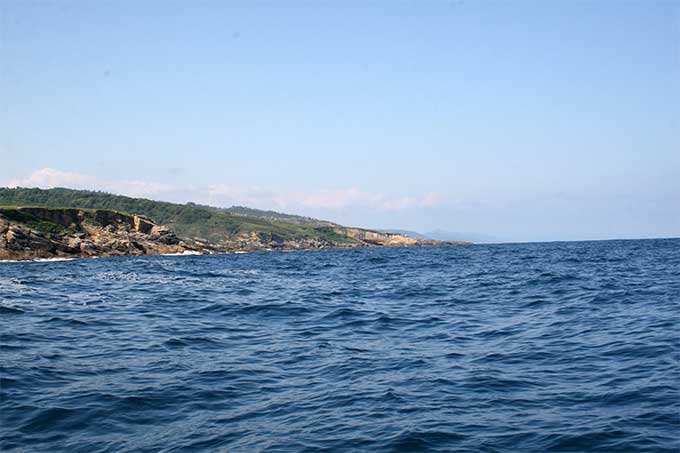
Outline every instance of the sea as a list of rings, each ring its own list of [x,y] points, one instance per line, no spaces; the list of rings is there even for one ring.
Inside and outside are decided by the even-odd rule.
[[[192,256],[157,256],[0,263],[0,452],[679,452],[680,443],[680,239],[321,250]]]

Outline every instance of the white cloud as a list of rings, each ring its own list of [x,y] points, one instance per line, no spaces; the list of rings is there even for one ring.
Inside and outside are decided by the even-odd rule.
[[[323,190],[309,194],[302,194],[300,202],[303,206],[314,208],[339,209],[348,208],[353,206],[362,207],[387,211],[397,211],[407,209],[432,207],[440,203],[440,198],[435,194],[431,193],[424,196],[412,196],[390,197],[382,194],[365,192],[355,188],[332,190]]]
[[[65,186],[79,188],[86,186],[91,186],[97,182],[92,177],[78,173],[66,172],[46,167],[35,171],[27,178],[10,180],[7,184],[7,187],[34,187],[47,188],[61,186]]]
[[[35,171],[26,178],[10,180],[6,185],[8,187],[37,187],[42,188],[65,187],[80,189],[99,190],[135,196],[147,196],[154,195],[173,190],[172,186],[153,182],[129,180],[102,180],[90,175],[64,171],[47,167]]]
[[[65,187],[80,189],[99,190],[136,197],[149,197],[179,202],[190,201],[219,206],[242,205],[266,209],[303,211],[309,209],[338,210],[356,208],[367,208],[382,211],[398,211],[412,209],[433,207],[442,203],[441,197],[434,193],[428,193],[424,195],[390,196],[378,193],[366,192],[354,187],[333,190],[323,189],[309,192],[278,190],[271,188],[255,186],[251,187],[236,187],[225,184],[215,184],[204,186],[177,186],[149,181],[127,180],[103,180],[94,176],[44,167],[35,171],[26,178],[21,178],[8,181],[5,185],[9,187],[38,187],[42,188]]]

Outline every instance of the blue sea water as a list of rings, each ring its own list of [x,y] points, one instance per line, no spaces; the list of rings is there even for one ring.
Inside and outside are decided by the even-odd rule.
[[[680,448],[680,240],[654,240],[305,251],[178,257],[130,257],[35,263],[0,263],[0,305],[1,349],[0,450],[4,452],[141,452],[250,451],[491,452],[678,452]]]

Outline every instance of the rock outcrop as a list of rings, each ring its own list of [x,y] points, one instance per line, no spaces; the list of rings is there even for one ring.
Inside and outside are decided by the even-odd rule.
[[[367,246],[411,246],[434,245],[442,245],[446,244],[453,245],[463,245],[468,243],[461,241],[440,241],[427,239],[417,238],[398,233],[392,233],[375,231],[357,228],[343,227],[337,227],[333,230],[339,234],[352,238]]]
[[[149,219],[142,216],[125,214],[108,210],[58,209],[35,207],[23,208],[0,208],[0,259],[26,259],[60,257],[79,257],[179,253],[195,251],[204,251],[199,244],[181,240],[170,230],[162,226],[158,226]]]
[[[400,234],[337,226],[323,226],[315,229],[316,236],[285,236],[271,232],[249,231],[235,234],[217,243],[201,238],[181,239],[167,227],[155,224],[151,219],[140,215],[131,215],[104,209],[49,208],[44,207],[22,207],[18,208],[0,208],[0,259],[27,259],[61,257],[82,257],[128,255],[200,253],[213,253],[239,251],[312,249],[346,247],[409,246],[453,244],[463,244],[463,242],[445,242],[415,238]]]

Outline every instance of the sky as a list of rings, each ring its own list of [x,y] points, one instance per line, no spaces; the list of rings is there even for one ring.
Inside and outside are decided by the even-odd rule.
[[[205,203],[218,206],[242,205],[318,217],[353,226],[408,229],[423,232],[437,229],[490,235],[503,241],[537,241],[680,236],[680,1],[403,1],[195,1],[56,1],[0,0],[0,186],[87,188],[168,201]]]

